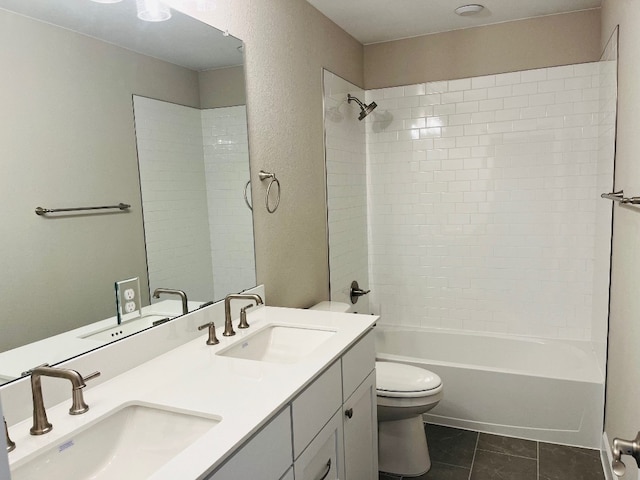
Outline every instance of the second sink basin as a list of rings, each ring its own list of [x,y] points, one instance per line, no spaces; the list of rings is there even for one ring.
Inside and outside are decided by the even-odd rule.
[[[220,422],[220,417],[214,418],[192,414],[186,414],[149,406],[133,404],[116,411],[47,450],[11,472],[13,480],[41,479],[106,480],[142,479],[149,476]]]
[[[335,334],[335,330],[277,325],[272,325],[247,336],[237,343],[217,353],[218,355],[251,360],[278,363],[295,363],[310,354]]]

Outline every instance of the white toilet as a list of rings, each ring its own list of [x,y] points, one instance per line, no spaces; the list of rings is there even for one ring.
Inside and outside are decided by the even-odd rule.
[[[378,425],[378,449],[379,471],[407,477],[419,476],[430,470],[431,464],[421,415],[436,406],[443,396],[443,385],[439,376],[425,369],[395,362],[376,362],[377,405]],[[324,301],[310,308],[314,310],[341,312],[352,312],[352,306],[345,303]]]
[[[409,365],[391,362],[376,362],[377,403],[378,425],[378,447],[379,471],[409,477],[422,475],[430,469],[431,465],[422,418],[422,414],[436,406],[443,396],[443,385],[439,376],[425,369]]]

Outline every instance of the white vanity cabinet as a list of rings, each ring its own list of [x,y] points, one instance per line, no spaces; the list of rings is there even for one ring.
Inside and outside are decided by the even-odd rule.
[[[214,480],[259,479],[264,480],[374,480],[378,479],[377,462],[377,433],[374,334],[370,331],[341,357],[327,368],[282,410],[280,414],[243,446],[225,463],[205,479]]]
[[[272,479],[276,480],[285,476],[292,463],[291,448],[291,420],[290,407],[288,406],[283,410],[242,447],[225,463],[213,473],[204,478],[207,480]]]
[[[375,350],[374,335],[371,330],[367,335],[346,352],[342,358],[343,398],[343,417],[345,464],[345,480],[369,480],[378,478],[377,411],[377,404],[375,378]]]

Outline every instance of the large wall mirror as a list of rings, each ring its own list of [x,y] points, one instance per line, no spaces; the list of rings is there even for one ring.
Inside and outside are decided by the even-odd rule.
[[[189,310],[256,284],[252,216],[243,199],[243,189],[249,178],[249,168],[242,42],[190,17],[171,10],[171,18],[161,22],[141,21],[136,0],[106,3],[88,0],[0,0],[1,82],[0,146],[2,223],[0,295],[0,384],[14,379],[37,364],[59,362],[182,313],[180,299],[169,294],[153,300],[151,293],[159,287],[186,291]],[[115,283],[132,278],[139,278],[136,308],[118,327]],[[36,206],[51,209],[118,205],[129,204],[129,209],[75,211],[35,215]],[[129,329],[141,315],[146,320]],[[113,326],[123,331],[114,335]]]

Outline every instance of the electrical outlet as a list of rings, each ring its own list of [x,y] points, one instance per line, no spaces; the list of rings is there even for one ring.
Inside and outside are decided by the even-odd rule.
[[[116,298],[117,316],[119,325],[124,321],[134,319],[141,316],[140,286],[138,276],[125,280],[119,281],[115,283]]]

